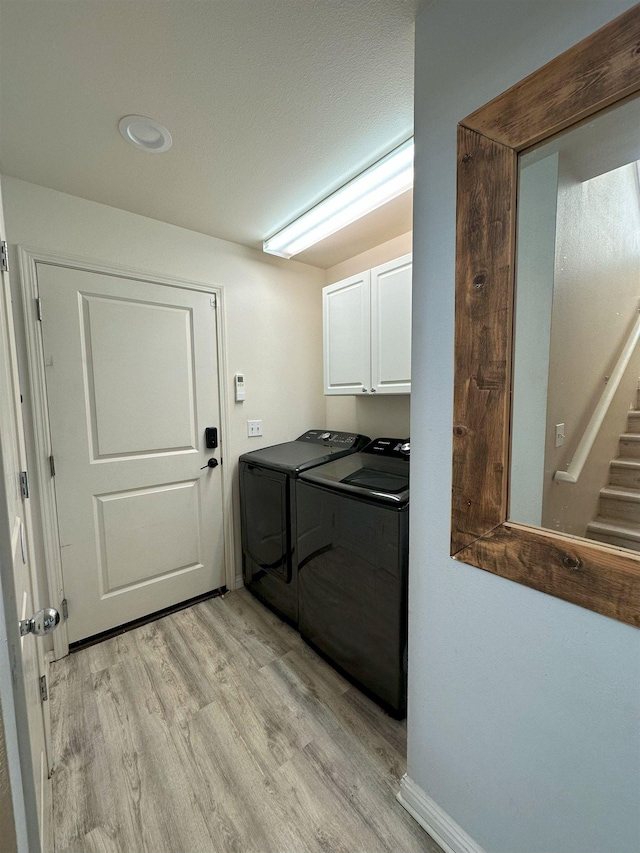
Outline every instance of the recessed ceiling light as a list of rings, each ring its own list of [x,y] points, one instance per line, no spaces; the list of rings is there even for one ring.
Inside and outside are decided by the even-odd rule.
[[[119,130],[123,138],[139,149],[152,153],[160,153],[169,149],[172,144],[172,137],[167,128],[152,119],[143,116],[129,115],[122,118],[119,123]]]

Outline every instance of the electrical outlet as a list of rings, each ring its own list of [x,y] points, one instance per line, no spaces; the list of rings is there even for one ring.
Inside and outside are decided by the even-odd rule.
[[[555,425],[555,448],[559,447],[563,445],[565,438],[565,423],[561,423]]]
[[[247,433],[248,437],[262,436],[262,420],[247,420]]]

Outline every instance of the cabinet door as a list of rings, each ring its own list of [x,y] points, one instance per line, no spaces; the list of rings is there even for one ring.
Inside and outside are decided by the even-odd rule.
[[[408,254],[371,270],[371,377],[372,389],[378,393],[395,394],[409,393],[411,389],[411,303],[412,281],[412,255]]]
[[[324,395],[354,395],[370,389],[370,272],[367,271],[323,288],[324,364]]]

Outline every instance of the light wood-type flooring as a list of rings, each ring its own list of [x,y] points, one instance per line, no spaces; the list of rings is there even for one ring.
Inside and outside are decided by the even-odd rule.
[[[55,850],[109,853],[236,851],[240,853],[290,853],[376,851],[442,853],[438,846],[394,799],[405,764],[406,726],[393,720],[310,650],[295,632],[276,618],[244,589],[199,604],[76,653],[52,665],[50,692],[55,763],[53,786]]]

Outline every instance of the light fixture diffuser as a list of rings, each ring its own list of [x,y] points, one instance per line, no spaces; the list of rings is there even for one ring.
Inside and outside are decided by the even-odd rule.
[[[410,139],[287,226],[263,242],[263,251],[286,258],[290,258],[369,213],[412,187],[413,183],[413,139]]]
[[[118,126],[121,134],[125,140],[136,147],[149,153],[160,153],[169,149],[172,144],[172,137],[168,129],[156,121],[147,117],[135,115],[128,115],[121,119]]]

